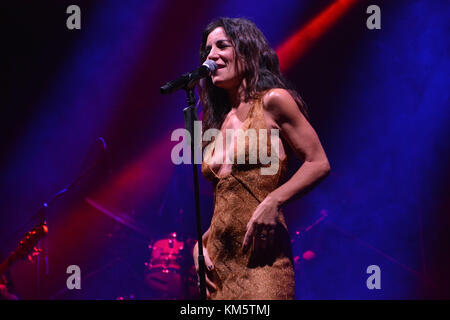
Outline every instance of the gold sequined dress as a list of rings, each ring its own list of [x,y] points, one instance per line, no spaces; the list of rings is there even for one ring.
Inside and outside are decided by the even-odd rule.
[[[258,205],[262,202],[269,193],[278,187],[287,168],[287,158],[279,159],[278,171],[271,175],[262,175],[260,170],[263,165],[259,160],[257,164],[248,164],[248,153],[256,151],[258,144],[253,145],[248,138],[245,145],[245,164],[233,163],[231,172],[223,176],[218,176],[207,163],[209,159],[204,158],[202,164],[202,173],[208,180],[212,181],[215,188],[214,195],[214,211],[210,227],[210,231],[206,247],[214,265],[212,279],[219,289],[211,294],[211,299],[224,299],[228,300],[257,299],[267,300],[294,299],[295,291],[294,272],[290,239],[282,212],[280,213],[275,233],[274,245],[262,255],[255,256],[252,246],[245,254],[242,250],[242,245],[248,221]],[[262,100],[258,99],[252,104],[242,128],[244,131],[250,128],[259,129],[267,129],[263,111]],[[267,139],[268,143],[270,151],[270,139]]]

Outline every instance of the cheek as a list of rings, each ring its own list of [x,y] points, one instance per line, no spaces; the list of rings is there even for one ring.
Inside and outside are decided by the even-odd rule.
[[[238,66],[234,60],[233,63],[229,66],[229,70],[228,70],[230,78],[236,79],[234,78],[240,78],[242,72],[242,70],[239,64]]]
[[[236,73],[240,73],[239,74],[243,73],[244,69],[244,63],[243,61],[239,59],[237,62],[236,60],[235,67],[234,66]]]
[[[220,69],[216,72],[215,77],[219,77],[221,79],[225,80],[230,80],[236,78],[237,75],[235,67],[232,65],[227,65],[227,67]]]

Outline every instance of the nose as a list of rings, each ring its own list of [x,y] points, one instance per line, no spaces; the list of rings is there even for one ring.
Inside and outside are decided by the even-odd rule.
[[[207,60],[211,60],[216,61],[220,58],[219,57],[217,53],[217,49],[216,51],[215,48],[212,48],[209,53],[207,57]]]

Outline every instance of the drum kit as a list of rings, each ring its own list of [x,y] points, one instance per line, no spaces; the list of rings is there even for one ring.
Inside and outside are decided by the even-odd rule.
[[[191,254],[195,242],[192,238],[182,242],[174,231],[166,238],[157,240],[148,245],[150,252],[150,260],[144,264],[146,269],[145,281],[148,287],[155,291],[158,297],[165,299],[193,299],[198,297],[197,278]]]
[[[192,252],[196,240],[191,238],[183,239],[183,237],[175,232],[172,232],[160,239],[152,240],[148,243],[149,259],[144,264],[145,277],[144,282],[150,293],[144,298],[169,300],[188,299],[197,299],[200,297],[197,285],[197,274],[193,263]],[[151,239],[151,236],[131,218],[125,214],[123,214],[109,210],[91,198],[86,198],[85,201],[102,213],[117,221],[119,223]]]

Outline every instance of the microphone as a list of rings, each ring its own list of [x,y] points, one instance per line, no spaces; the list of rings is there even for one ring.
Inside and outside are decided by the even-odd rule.
[[[171,93],[179,89],[186,88],[192,89],[198,80],[205,77],[210,75],[216,71],[218,67],[214,61],[210,60],[206,60],[203,65],[199,67],[190,73],[186,73],[182,75],[177,79],[173,81],[167,83],[160,88],[160,92],[163,94]]]

